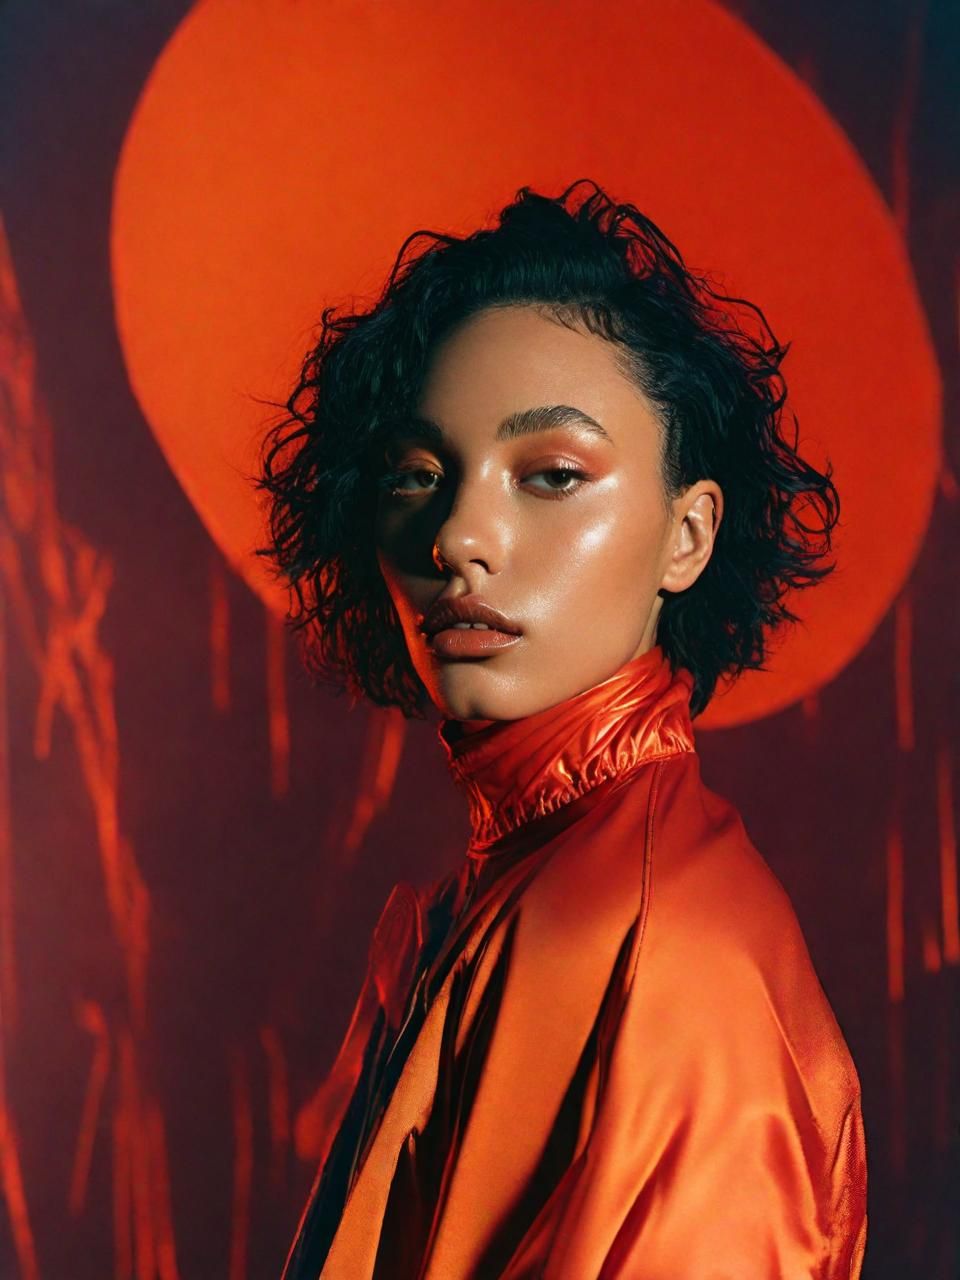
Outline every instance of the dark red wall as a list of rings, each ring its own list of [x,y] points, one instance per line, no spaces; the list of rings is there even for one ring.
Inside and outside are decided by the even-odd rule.
[[[351,852],[346,837],[368,775],[370,714],[311,688],[284,638],[289,787],[271,786],[269,630],[262,606],[226,569],[161,455],[128,388],[113,324],[107,243],[112,174],[130,110],[157,53],[188,7],[182,0],[20,3],[0,15],[3,215],[24,328],[11,332],[17,301],[6,296],[3,387],[34,389],[49,412],[50,470],[35,482],[53,523],[28,529],[8,488],[4,495],[3,660],[7,830],[0,824],[0,963],[3,973],[0,1105],[15,1126],[0,1149],[0,1278],[37,1274],[81,1279],[117,1275],[276,1276],[314,1171],[295,1155],[290,1126],[335,1053],[358,989],[371,927],[394,881],[431,879],[460,859],[468,825],[429,726],[410,725],[391,799]],[[927,539],[906,591],[859,657],[810,706],[698,738],[706,782],[738,805],[753,839],[786,885],[862,1077],[870,1163],[870,1232],[864,1276],[947,1280],[958,1273],[960,1202],[960,966],[946,962],[941,892],[960,793],[960,503],[957,413],[958,25],[955,6],[870,0],[778,4],[769,1],[729,5],[814,85],[890,198],[898,129],[907,129],[910,252],[946,382],[945,466]],[[107,868],[96,806],[114,798],[140,874],[151,942],[135,1051],[116,1030],[131,991],[104,890],[113,873],[122,892],[139,893],[123,848]],[[890,830],[902,832],[905,990],[902,1002],[888,996]],[[147,1180],[157,1225],[149,1258],[140,1232],[116,1232],[115,1191]],[[58,665],[44,649],[44,637],[66,634],[64,619],[102,604],[96,637]],[[44,735],[42,673],[77,681]],[[896,677],[906,662],[913,743],[904,743]],[[45,572],[58,554],[70,575],[61,601]],[[403,797],[413,788],[436,799],[407,811]],[[35,385],[12,355],[36,354]],[[18,474],[5,433],[4,477]]]

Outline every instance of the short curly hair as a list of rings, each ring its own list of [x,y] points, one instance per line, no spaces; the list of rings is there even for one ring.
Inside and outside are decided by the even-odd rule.
[[[620,366],[652,402],[662,425],[661,468],[665,503],[701,478],[715,479],[724,493],[724,510],[711,557],[694,584],[680,593],[665,592],[656,636],[674,670],[685,666],[695,678],[689,706],[694,717],[706,707],[721,676],[732,682],[746,668],[763,669],[770,631],[798,618],[783,602],[788,589],[810,586],[837,567],[823,562],[840,509],[830,464],[823,475],[797,454],[798,421],[792,446],[780,435],[787,388],[779,367],[790,345],[780,346],[757,305],[717,292],[707,276],[691,271],[666,235],[632,204],[615,202],[591,179],[580,179],[554,199],[523,186],[492,227],[461,237],[419,230],[406,239],[377,301],[369,310],[336,316],[334,306],[323,310],[319,339],[306,355],[283,416],[263,437],[255,485],[269,496],[269,545],[256,549],[295,592],[286,619],[301,636],[303,663],[317,679],[381,706],[398,706],[407,717],[425,718],[426,690],[412,664],[398,617],[378,565],[375,542],[377,483],[384,468],[383,447],[392,425],[414,411],[433,349],[460,323],[486,306],[536,304],[565,324],[580,324],[614,344]],[[432,242],[407,258],[409,246],[422,236]],[[806,506],[815,514],[808,524],[799,518]]]

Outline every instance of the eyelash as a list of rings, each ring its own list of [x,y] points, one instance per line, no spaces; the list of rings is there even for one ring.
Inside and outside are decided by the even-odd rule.
[[[428,493],[434,491],[429,488],[412,491],[401,491],[394,486],[406,475],[440,475],[428,468],[399,468],[380,477],[379,485],[388,495],[404,501],[420,493]],[[546,495],[551,499],[561,499],[572,496],[580,490],[590,475],[581,469],[570,466],[550,468],[543,468],[530,475],[559,475],[576,477],[578,483],[568,489],[554,489]]]

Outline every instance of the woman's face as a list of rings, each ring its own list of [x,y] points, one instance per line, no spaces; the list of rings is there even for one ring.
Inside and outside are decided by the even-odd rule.
[[[389,476],[379,498],[376,532],[379,566],[400,618],[414,667],[443,717],[467,721],[510,720],[536,713],[597,684],[655,643],[661,587],[675,592],[689,587],[709,560],[723,496],[714,481],[700,481],[667,506],[660,471],[661,427],[652,405],[617,365],[615,347],[585,329],[570,330],[531,305],[514,305],[476,313],[449,335],[433,354],[413,421],[399,425],[387,452]],[[433,639],[420,629],[434,602],[470,596],[506,614],[519,635],[447,628]]]

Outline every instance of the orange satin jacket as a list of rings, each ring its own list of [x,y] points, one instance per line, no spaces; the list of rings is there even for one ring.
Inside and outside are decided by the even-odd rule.
[[[318,1158],[319,1170],[284,1269],[284,1280],[614,1280],[854,1280],[860,1273],[866,1235],[866,1166],[858,1076],[815,972],[787,895],[752,844],[735,809],[702,783],[689,711],[692,677],[655,646],[594,687],[533,716],[472,729],[447,720],[439,730],[455,779],[467,790],[473,834],[462,867],[423,890],[401,882],[392,892],[373,936],[366,979],[335,1066],[299,1122],[298,1146]]]

